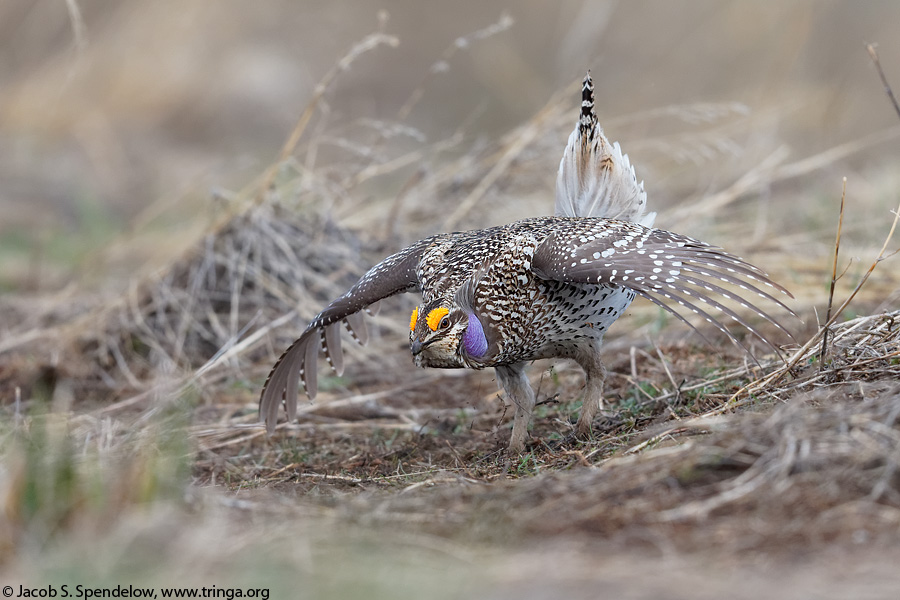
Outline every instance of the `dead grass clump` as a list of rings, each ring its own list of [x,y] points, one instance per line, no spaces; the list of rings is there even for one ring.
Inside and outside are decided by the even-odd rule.
[[[21,387],[25,401],[58,399],[63,384],[68,396],[79,401],[131,402],[139,395],[180,395],[212,366],[225,366],[194,389],[207,394],[227,392],[230,387],[261,375],[262,370],[293,338],[302,323],[308,321],[318,309],[353,284],[378,252],[352,232],[335,224],[320,210],[299,205],[287,209],[275,202],[267,202],[238,214],[220,227],[211,229],[187,254],[162,272],[135,282],[128,293],[59,326],[37,330],[33,340],[26,340],[0,363],[0,385],[9,392],[4,398],[13,398],[13,387]],[[27,359],[29,352],[52,337],[58,354],[66,359],[54,364]]]
[[[842,381],[870,380],[897,378],[900,373],[900,310],[861,317],[842,323],[833,329],[831,342],[824,361],[818,360],[814,351],[807,351],[800,359],[801,363],[810,364],[809,375],[796,381],[794,385],[817,386]]]
[[[279,205],[263,204],[236,217],[225,226],[205,236],[188,255],[161,274],[136,286],[109,314],[103,329],[82,334],[83,353],[103,369],[100,377],[114,386],[143,390],[154,372],[192,372],[233,347],[251,328],[266,324],[272,329],[292,319],[302,321],[311,317],[307,308],[322,305],[355,282],[365,263],[363,244],[354,234],[333,224],[320,213],[309,210],[283,210]],[[234,376],[258,358],[260,353],[236,353],[229,358]],[[287,337],[275,339],[283,344]]]
[[[824,327],[787,361],[763,377],[745,386],[732,397],[732,401],[722,406],[717,412],[729,409],[760,396],[783,399],[793,392],[801,390],[813,390],[843,382],[857,382],[900,379],[900,310],[861,317],[827,328]],[[826,330],[831,332],[829,342],[823,354],[818,343],[825,334]]]

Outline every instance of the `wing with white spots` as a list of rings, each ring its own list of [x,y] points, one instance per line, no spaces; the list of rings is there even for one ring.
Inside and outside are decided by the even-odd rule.
[[[314,399],[317,392],[316,367],[319,351],[323,351],[329,363],[339,376],[343,370],[343,360],[340,341],[340,326],[343,322],[353,337],[363,345],[368,339],[365,322],[360,311],[364,309],[374,313],[377,301],[398,293],[419,289],[416,269],[423,253],[435,238],[427,238],[389,257],[371,269],[346,293],[329,304],[308,326],[301,336],[286,350],[275,364],[261,392],[259,408],[260,414],[270,432],[275,428],[280,405],[284,404],[289,421],[295,419],[299,386],[301,380],[310,399]]]
[[[774,349],[778,349],[736,312],[720,301],[725,299],[759,315],[792,337],[790,333],[772,316],[745,297],[755,296],[770,302],[796,316],[792,310],[765,289],[770,289],[792,297],[790,293],[755,266],[718,248],[686,236],[622,221],[592,219],[565,221],[541,243],[535,254],[532,269],[541,278],[565,282],[614,285],[631,289],[664,308],[683,321],[687,322],[675,308],[681,306],[699,315],[723,332],[735,343],[740,344],[724,325],[705,309],[712,308],[736,321]],[[739,292],[722,287],[722,283],[734,286]]]

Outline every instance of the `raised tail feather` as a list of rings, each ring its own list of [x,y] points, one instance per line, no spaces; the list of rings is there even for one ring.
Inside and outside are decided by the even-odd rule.
[[[617,142],[611,144],[605,136],[594,111],[593,83],[589,71],[583,81],[581,114],[574,130],[569,137],[557,175],[555,212],[556,216],[579,217],[601,217],[636,222],[646,226],[651,226],[656,213],[645,214],[647,200],[642,181],[638,183],[634,169]]]

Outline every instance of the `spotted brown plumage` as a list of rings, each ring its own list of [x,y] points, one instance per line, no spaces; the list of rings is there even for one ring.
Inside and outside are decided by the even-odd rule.
[[[341,373],[340,327],[342,322],[361,343],[366,337],[361,311],[382,299],[404,291],[421,291],[422,301],[410,319],[410,347],[416,364],[421,367],[496,369],[499,383],[516,409],[509,447],[513,452],[523,449],[535,398],[524,371],[527,362],[542,358],[573,358],[586,372],[586,391],[576,431],[585,437],[601,404],[605,372],[599,353],[604,333],[639,294],[685,320],[675,307],[682,307],[703,317],[735,343],[739,341],[710,311],[727,315],[774,348],[746,319],[720,301],[727,298],[784,330],[776,319],[747,298],[756,297],[791,312],[773,293],[790,294],[756,267],[709,244],[675,233],[649,227],[652,216],[644,216],[646,196],[619,144],[609,145],[593,114],[592,84],[588,75],[583,86],[582,113],[564,154],[557,181],[557,216],[537,217],[486,229],[433,235],[391,256],[368,271],[357,284],[321,312],[276,363],[262,391],[259,410],[270,432],[275,426],[280,405],[285,405],[288,420],[294,420],[300,382],[311,399],[316,395],[316,362],[321,350],[335,371]]]

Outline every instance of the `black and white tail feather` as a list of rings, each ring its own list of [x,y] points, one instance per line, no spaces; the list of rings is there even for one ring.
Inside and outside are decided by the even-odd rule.
[[[610,143],[599,124],[594,108],[593,82],[589,71],[583,80],[581,110],[580,117],[569,139],[559,166],[556,185],[555,215],[570,217],[600,217],[634,222],[650,227],[657,213],[645,214],[647,199],[643,183],[637,181],[635,171],[628,158],[622,151],[618,142]]]

